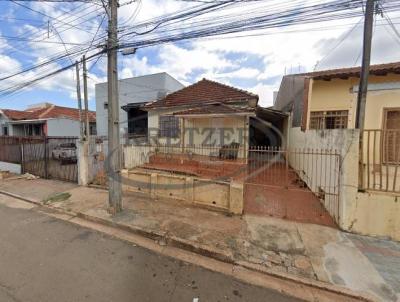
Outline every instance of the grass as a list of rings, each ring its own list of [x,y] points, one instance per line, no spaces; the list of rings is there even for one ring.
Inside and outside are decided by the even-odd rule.
[[[61,202],[67,200],[71,197],[71,194],[67,192],[62,192],[64,193],[58,193],[51,196],[44,200],[43,201],[44,204],[47,204],[57,202]]]

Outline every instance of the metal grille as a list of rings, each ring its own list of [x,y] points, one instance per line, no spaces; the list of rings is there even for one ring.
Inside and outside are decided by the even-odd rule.
[[[365,130],[363,134],[363,147],[361,155],[363,179],[362,177],[363,183],[360,183],[360,188],[363,189],[390,192],[400,192],[400,130],[390,129],[384,130],[378,129],[376,130]]]
[[[399,163],[400,159],[398,155],[400,148],[400,109],[389,109],[385,111],[385,122],[384,127],[386,131],[384,133],[384,161],[387,163]]]
[[[159,119],[159,135],[162,137],[169,137],[174,138],[179,136],[179,118],[178,118],[174,116],[168,115],[166,116],[160,116]]]
[[[285,149],[274,147],[267,147],[257,146],[250,148],[249,152],[248,167],[248,173],[246,179],[247,184],[269,187],[280,187],[290,191],[294,191],[298,190],[311,192],[318,198],[325,208],[337,222],[339,218],[339,193],[340,171],[340,154],[335,150],[313,149]]]
[[[346,129],[348,126],[348,110],[340,110],[338,111],[315,111],[310,113],[310,129]]]

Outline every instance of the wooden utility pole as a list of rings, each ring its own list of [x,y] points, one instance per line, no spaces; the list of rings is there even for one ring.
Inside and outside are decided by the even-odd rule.
[[[107,49],[108,59],[108,157],[109,169],[108,174],[109,196],[109,211],[113,214],[123,211],[122,210],[121,174],[120,173],[121,165],[120,142],[119,115],[118,82],[117,56],[118,40],[117,34],[118,6],[118,0],[108,0],[108,7],[109,20],[108,33]]]
[[[84,97],[85,117],[85,128],[86,140],[88,141],[90,136],[89,117],[88,98],[87,76],[86,58],[84,55],[82,59],[83,65],[83,73],[84,93]]]
[[[367,96],[368,86],[368,80],[370,67],[371,49],[373,29],[375,1],[373,0],[367,0],[366,5],[365,18],[364,23],[363,46],[363,51],[362,62],[359,87],[357,99],[356,118],[356,128],[358,128],[360,132],[360,184],[361,190],[364,186],[363,151],[363,136],[365,117],[366,100]]]
[[[80,129],[80,139],[82,140],[84,136],[84,131],[82,113],[82,108],[81,93],[80,82],[79,63],[80,62],[76,61],[76,70],[77,88],[77,97],[79,113]]]

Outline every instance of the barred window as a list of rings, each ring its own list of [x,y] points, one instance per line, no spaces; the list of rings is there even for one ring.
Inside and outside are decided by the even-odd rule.
[[[162,137],[166,137],[175,138],[179,136],[179,130],[180,132],[179,123],[179,118],[175,116],[170,115],[166,115],[164,116],[159,116],[159,136]]]
[[[400,147],[400,109],[395,109],[389,109],[385,110],[384,123],[384,158],[386,163],[400,163],[400,157],[399,153]]]
[[[337,111],[316,111],[310,112],[310,129],[346,129],[348,126],[348,118],[349,110],[339,110]]]

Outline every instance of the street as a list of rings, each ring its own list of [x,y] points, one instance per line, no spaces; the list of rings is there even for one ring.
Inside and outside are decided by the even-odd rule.
[[[15,301],[97,301],[189,301],[208,301],[299,301],[274,291],[242,283],[230,277],[166,257],[111,237],[38,212],[36,208],[0,194],[0,302]]]

